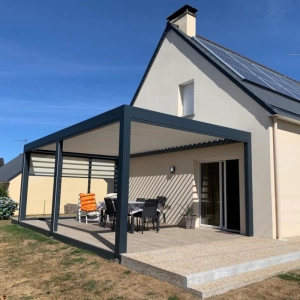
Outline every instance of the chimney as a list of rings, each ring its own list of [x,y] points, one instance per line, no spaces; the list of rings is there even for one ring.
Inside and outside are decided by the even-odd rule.
[[[187,35],[191,37],[196,36],[196,15],[197,9],[190,6],[190,5],[186,4],[181,8],[168,17],[167,18],[167,19],[170,23],[175,25],[179,27],[179,29],[185,33]]]

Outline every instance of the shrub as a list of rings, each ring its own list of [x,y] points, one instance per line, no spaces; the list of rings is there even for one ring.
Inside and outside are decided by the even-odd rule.
[[[0,183],[0,198],[3,197],[9,197],[7,189],[2,185]]]
[[[12,216],[13,216],[15,211],[19,204],[10,198],[6,197],[0,197],[0,220],[8,219]]]

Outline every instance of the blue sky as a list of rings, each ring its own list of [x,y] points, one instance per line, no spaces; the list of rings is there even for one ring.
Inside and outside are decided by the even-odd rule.
[[[22,152],[22,142],[13,141],[25,139],[29,142],[68,126],[123,104],[129,104],[138,85],[166,24],[166,17],[185,4],[187,0],[128,0],[54,0],[50,1],[30,0],[0,0],[0,116],[1,132],[0,155],[7,162]],[[300,54],[300,40],[299,36],[300,20],[299,16],[300,0],[205,0],[197,1],[189,0],[189,4],[197,8],[197,33],[205,37],[300,81],[300,56],[288,54]]]

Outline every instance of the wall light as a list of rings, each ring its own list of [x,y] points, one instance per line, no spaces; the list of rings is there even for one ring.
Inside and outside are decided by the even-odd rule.
[[[170,169],[170,173],[175,173],[175,166],[171,166]]]

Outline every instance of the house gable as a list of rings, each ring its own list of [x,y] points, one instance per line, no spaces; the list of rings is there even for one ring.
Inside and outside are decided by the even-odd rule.
[[[254,229],[255,235],[269,238],[274,237],[274,221],[272,213],[274,209],[274,202],[271,182],[272,176],[270,133],[270,115],[273,111],[261,101],[252,97],[234,82],[234,78],[230,78],[218,68],[183,39],[175,30],[169,29],[166,34],[141,84],[133,105],[142,108],[178,116],[180,112],[180,86],[192,81],[194,82],[194,114],[193,119],[209,123],[247,131],[252,133],[252,149],[253,169]]]

